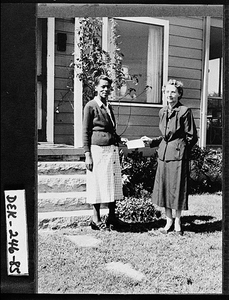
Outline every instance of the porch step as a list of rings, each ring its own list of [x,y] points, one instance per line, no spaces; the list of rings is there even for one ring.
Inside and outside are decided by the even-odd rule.
[[[84,209],[90,208],[90,206],[86,204],[86,170],[84,162],[76,161],[58,161],[48,162],[38,162],[38,212],[51,211],[58,211],[56,210],[64,211]]]
[[[42,162],[43,161],[60,161],[58,162],[67,161],[71,161],[69,162],[76,161],[84,161],[85,157],[83,148],[74,148],[74,147],[70,145],[60,144],[55,144],[44,142],[39,142],[38,145],[38,161]]]
[[[59,162],[55,161],[47,162],[38,162],[38,174],[41,175],[59,175],[63,174],[67,175],[82,174],[86,174],[86,169],[85,164],[84,162],[76,161],[63,161]]]
[[[86,191],[86,176],[84,175],[66,175],[60,174],[62,175],[38,175],[38,183],[39,181],[38,188],[38,193],[42,193],[53,192],[53,193],[58,192],[79,192]]]
[[[48,193],[39,193],[38,198],[38,210],[39,212],[62,211],[74,211],[91,209],[90,205],[86,203],[86,193],[85,191],[83,192],[70,192]]]

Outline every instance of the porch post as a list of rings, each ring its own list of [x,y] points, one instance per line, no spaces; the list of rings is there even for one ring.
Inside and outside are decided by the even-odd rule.
[[[46,123],[47,121],[47,142],[53,143],[54,141],[54,72],[55,44],[55,18],[48,18],[47,23],[47,118]]]
[[[207,125],[207,111],[208,91],[208,77],[209,61],[209,57],[210,37],[210,27],[211,17],[207,17],[205,18],[204,39],[204,46],[203,67],[202,87],[201,94],[201,109],[200,114],[201,112],[200,119],[200,146],[201,148],[206,147],[206,143]]]
[[[74,50],[74,61],[75,65],[74,74],[74,148],[82,147],[83,146],[82,135],[82,129],[83,113],[82,92],[83,94],[82,83],[77,76],[81,71],[81,67],[77,61],[77,58],[81,57],[80,56],[80,50],[77,44],[79,43],[79,36],[78,32],[80,27],[79,20],[79,18],[75,18],[75,29]]]

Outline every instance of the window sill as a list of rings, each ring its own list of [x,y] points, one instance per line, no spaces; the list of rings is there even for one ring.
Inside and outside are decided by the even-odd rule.
[[[162,108],[163,106],[163,104],[159,104],[147,103],[138,103],[126,102],[110,101],[110,104],[114,106],[125,106],[140,107],[147,107]]]

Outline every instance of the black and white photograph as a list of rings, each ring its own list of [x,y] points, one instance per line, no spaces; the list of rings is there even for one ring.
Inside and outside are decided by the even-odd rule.
[[[228,133],[229,106],[228,99],[228,34],[229,8],[227,4],[207,5],[201,4],[187,5],[78,3],[2,3],[2,37],[1,166],[1,293],[65,294],[113,296],[132,295],[229,295],[228,258],[228,159],[229,140]]]

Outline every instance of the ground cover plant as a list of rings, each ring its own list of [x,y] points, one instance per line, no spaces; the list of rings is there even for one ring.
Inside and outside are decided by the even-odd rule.
[[[78,226],[76,221],[75,226],[68,226],[53,230],[38,229],[38,293],[83,294],[171,294],[183,294],[190,293],[209,294],[221,293],[222,259],[221,235],[222,201],[220,194],[204,194],[200,195],[190,195],[189,210],[184,212],[182,222],[185,233],[184,236],[176,236],[172,232],[167,235],[158,234],[157,228],[165,224],[163,209],[162,217],[148,223],[141,223],[142,227],[138,227],[136,231],[134,226],[128,230],[121,232],[114,231],[108,232],[92,231],[89,226]],[[144,275],[141,279],[132,277],[127,274],[109,270],[108,266],[115,262],[128,266]],[[93,245],[81,246],[73,242],[73,238],[78,238],[83,237],[88,243],[92,240],[99,242]]]

